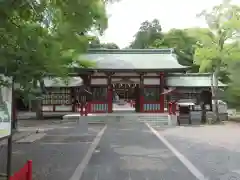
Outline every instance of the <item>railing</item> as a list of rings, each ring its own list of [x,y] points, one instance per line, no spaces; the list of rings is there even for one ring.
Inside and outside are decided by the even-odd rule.
[[[10,180],[32,180],[32,162],[30,159],[18,172],[14,173],[14,175],[10,177]]]
[[[158,102],[144,102],[143,105],[143,111],[146,112],[153,112],[151,113],[156,112],[160,112],[161,111],[160,107],[160,103]]]
[[[92,102],[89,102],[88,105],[88,112],[93,113],[107,113],[108,111],[108,104],[107,102],[103,102],[96,101]]]

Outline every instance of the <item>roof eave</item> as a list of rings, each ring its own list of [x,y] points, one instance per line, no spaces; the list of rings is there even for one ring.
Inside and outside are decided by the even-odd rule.
[[[167,85],[170,87],[181,87],[192,88],[196,87],[203,88],[209,88],[212,86],[208,85],[210,86],[188,86],[178,85],[180,86],[176,85]],[[227,87],[227,85],[223,85],[225,84],[217,86],[220,88]]]
[[[92,72],[183,72],[187,70],[187,68],[185,67],[181,67],[183,68],[179,68],[165,69],[166,68],[160,69],[159,68],[153,69],[111,69],[105,68],[107,69],[99,68],[74,68],[72,72],[75,73]]]

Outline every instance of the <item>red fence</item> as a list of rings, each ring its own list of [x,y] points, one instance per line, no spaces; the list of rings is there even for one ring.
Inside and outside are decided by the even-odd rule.
[[[14,173],[14,175],[10,177],[10,180],[32,180],[32,162],[30,159],[18,172]]]

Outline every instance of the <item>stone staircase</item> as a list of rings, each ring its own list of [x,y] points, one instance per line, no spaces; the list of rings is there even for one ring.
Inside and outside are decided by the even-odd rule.
[[[145,115],[140,115],[138,116],[138,120],[141,122],[149,123],[152,126],[156,126],[156,127],[164,125],[168,125],[168,114],[166,113],[161,113],[155,114],[157,113],[151,114],[152,113],[148,113]]]
[[[109,114],[105,113],[107,114],[92,114],[89,116],[79,116],[79,114],[74,114],[66,116],[62,119],[64,119],[67,121],[77,121],[81,119],[90,123],[95,123],[99,122],[110,123],[120,122],[125,123],[137,123],[141,122],[144,123],[148,123],[153,126],[159,126],[168,125],[168,114],[166,113],[113,113]]]

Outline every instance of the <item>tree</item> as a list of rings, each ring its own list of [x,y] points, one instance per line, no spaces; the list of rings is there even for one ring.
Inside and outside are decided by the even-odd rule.
[[[162,33],[162,29],[160,24],[158,20],[156,19],[154,19],[154,20],[150,22],[148,21],[144,21],[141,25],[138,32],[136,33],[135,38],[131,44],[130,43],[130,48],[135,49],[142,49],[149,48],[153,43],[156,39],[162,39],[163,35]]]
[[[203,16],[205,19],[210,31],[205,34],[203,42],[198,44],[198,46],[195,52],[195,56],[194,60],[195,64],[200,65],[199,72],[213,72],[212,82],[213,86],[212,87],[212,92],[214,100],[214,106],[216,118],[216,121],[219,121],[218,105],[217,96],[218,82],[221,69],[222,68],[227,65],[229,60],[232,59],[231,51],[234,49],[235,42],[239,34],[240,26],[240,9],[238,6],[234,5],[229,1],[223,1],[223,3],[212,8],[210,11],[205,10],[198,16]],[[228,43],[231,42],[231,45]]]
[[[111,49],[120,49],[117,44],[113,43],[105,43],[101,45],[102,48]]]
[[[5,74],[11,76],[15,76],[15,82],[19,83],[24,91],[37,95],[42,94],[36,89],[39,82],[41,84],[44,76],[51,74],[55,76],[66,77],[69,70],[69,65],[76,63],[82,66],[88,65],[88,62],[81,60],[80,61],[75,57],[87,50],[88,38],[84,34],[93,28],[101,32],[107,27],[107,19],[105,7],[105,2],[101,0],[95,0],[73,1],[68,0],[52,1],[45,0],[37,1],[31,1],[21,0],[17,1],[7,0],[2,0],[0,3],[0,23],[1,49],[0,53],[1,57],[0,66],[5,69]]]
[[[89,48],[96,49],[104,48],[107,49],[119,49],[118,45],[114,43],[101,43],[98,37],[90,37],[89,46]]]
[[[239,76],[240,62],[239,60],[231,63],[228,70],[229,70],[229,74],[230,82],[228,85],[229,85],[225,94],[226,95],[226,99],[228,103],[229,106],[233,106],[238,109],[240,108],[240,83]]]
[[[195,48],[195,47],[197,40],[195,37],[189,36],[186,30],[178,29],[172,29],[168,32],[163,34],[163,38],[155,40],[153,43],[150,47],[153,48],[174,48],[176,54],[178,58],[180,64],[187,66],[192,66],[192,72],[197,72],[198,66],[194,65],[193,63],[193,59]]]

